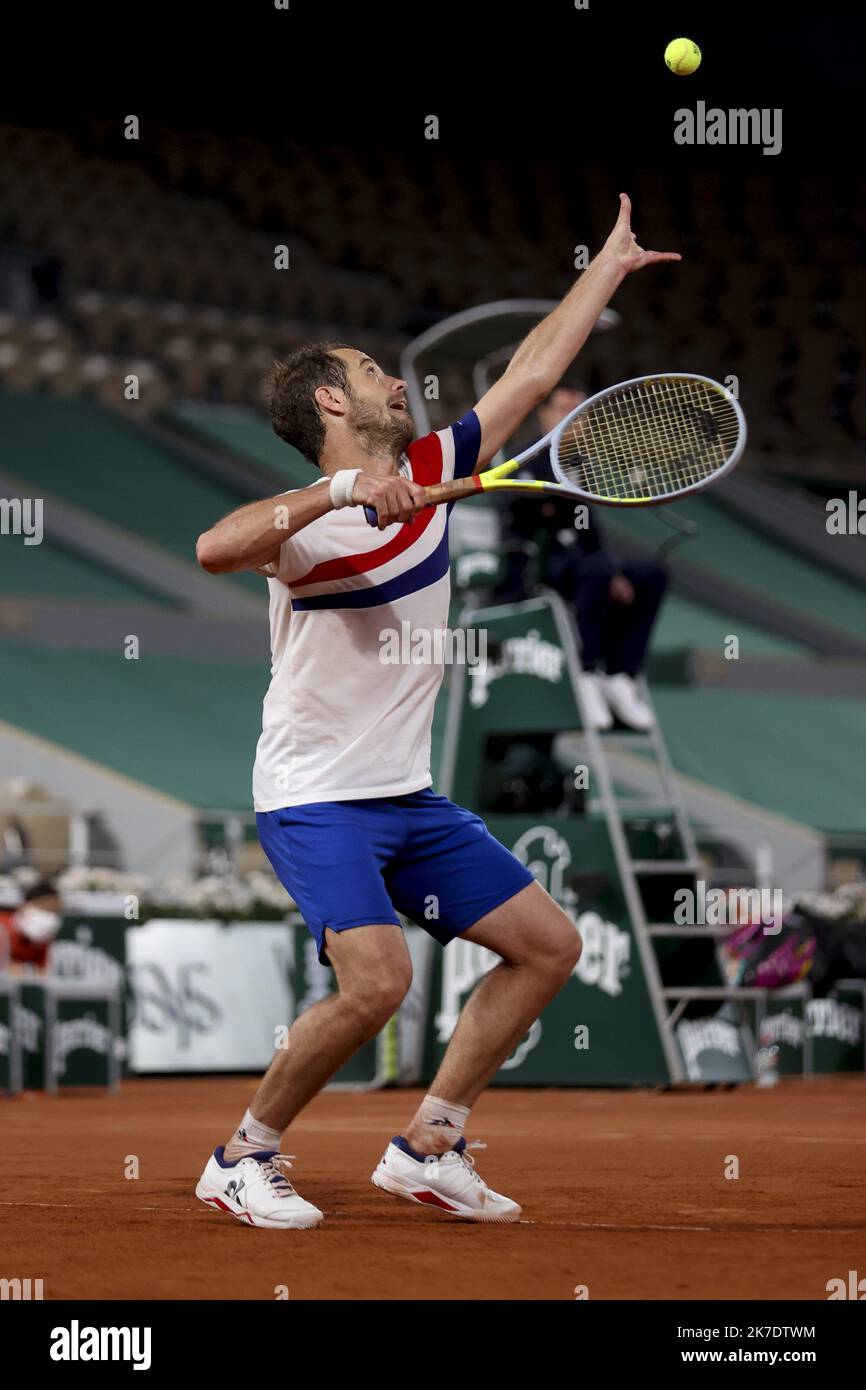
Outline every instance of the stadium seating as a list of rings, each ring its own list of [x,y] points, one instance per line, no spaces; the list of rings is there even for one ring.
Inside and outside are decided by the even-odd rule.
[[[406,154],[380,154],[363,165],[352,151],[152,129],[141,153],[107,121],[93,119],[77,144],[68,134],[8,125],[0,127],[2,238],[60,257],[68,312],[64,332],[77,334],[79,352],[142,357],[154,374],[146,408],[156,408],[171,394],[258,405],[262,363],[303,337],[354,333],[392,363],[410,321],[510,295],[559,294],[572,272],[564,249],[583,243],[594,249],[604,236],[616,192],[608,172],[539,166],[525,188],[514,185],[525,178],[492,157],[468,168],[441,154],[422,178]],[[675,182],[636,174],[632,193],[656,244],[682,245],[685,261],[637,288],[626,283],[618,297],[625,321],[615,349],[620,366],[647,371],[663,360],[684,368],[736,374],[749,409],[753,446],[787,456],[804,452],[853,461],[861,457],[866,425],[859,351],[846,351],[846,334],[856,344],[866,302],[866,275],[853,208],[858,190],[814,175],[780,178],[770,187],[758,176],[697,170]],[[93,390],[84,373],[64,372],[26,336],[14,361],[0,349],[0,376],[16,389]],[[616,373],[608,344],[587,367],[608,380]],[[289,246],[291,271],[276,275],[272,259],[277,244]],[[775,411],[780,386],[791,407],[787,424]],[[243,322],[251,314],[261,318],[255,345]],[[515,198],[527,225],[514,224]]]
[[[194,540],[208,526],[247,497],[194,470],[184,455],[150,436],[140,425],[106,410],[92,401],[35,395],[0,393],[0,413],[3,423],[5,467],[10,474],[109,523],[195,564]],[[228,580],[258,592],[261,584],[251,575],[239,575]]]
[[[32,642],[4,641],[0,650],[0,718],[28,734],[38,736],[109,769],[200,809],[245,807],[249,800],[251,751],[258,737],[261,701],[267,682],[267,668],[260,662],[241,662],[227,654],[224,659],[206,661],[148,652],[146,660],[124,661],[116,652],[67,650],[59,655],[55,649]]]
[[[720,584],[730,584],[750,592],[757,599],[764,594],[781,607],[856,639],[863,640],[863,587],[827,570],[822,565],[777,542],[730,511],[715,498],[697,496],[678,505],[676,513],[698,525],[700,542],[678,551],[678,562],[705,573]],[[657,518],[651,512],[617,511],[607,521],[612,537],[650,549],[658,545],[663,535]]]

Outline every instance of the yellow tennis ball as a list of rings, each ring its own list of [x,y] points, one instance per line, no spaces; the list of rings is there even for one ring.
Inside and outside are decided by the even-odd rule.
[[[666,64],[671,71],[678,75],[688,75],[694,72],[700,64],[702,55],[699,46],[688,38],[676,38],[667,45],[664,56]]]

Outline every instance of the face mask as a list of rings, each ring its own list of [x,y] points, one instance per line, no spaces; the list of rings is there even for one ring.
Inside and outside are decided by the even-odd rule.
[[[56,913],[31,905],[24,905],[19,910],[16,917],[16,923],[20,931],[32,941],[37,942],[51,940],[55,937],[61,926],[61,919]]]

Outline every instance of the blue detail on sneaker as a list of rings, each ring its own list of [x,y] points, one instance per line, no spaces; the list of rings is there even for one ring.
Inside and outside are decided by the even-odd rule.
[[[426,1155],[417,1151],[412,1148],[404,1137],[399,1135],[393,1137],[391,1141],[392,1144],[410,1157],[419,1162],[423,1163],[426,1157],[439,1157],[442,1155]],[[442,1152],[454,1151],[459,1154],[463,1152],[466,1147],[466,1138],[461,1136],[455,1145],[453,1145],[451,1150],[446,1150]]]

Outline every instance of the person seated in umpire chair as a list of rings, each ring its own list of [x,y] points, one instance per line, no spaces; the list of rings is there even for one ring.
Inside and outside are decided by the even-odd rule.
[[[494,595],[501,602],[515,602],[527,597],[528,551],[515,542],[533,546],[538,581],[560,594],[573,608],[580,636],[584,694],[589,717],[596,730],[609,730],[616,720],[629,728],[644,731],[653,727],[653,714],[635,683],[643,668],[650,638],[668,582],[667,570],[658,562],[620,559],[607,542],[597,507],[582,509],[582,516],[588,512],[588,525],[579,530],[575,525],[575,499],[546,497],[541,502],[527,495],[515,495],[503,512],[503,539],[506,543],[504,576]],[[587,397],[583,388],[559,385],[538,409],[539,429],[545,435]]]

